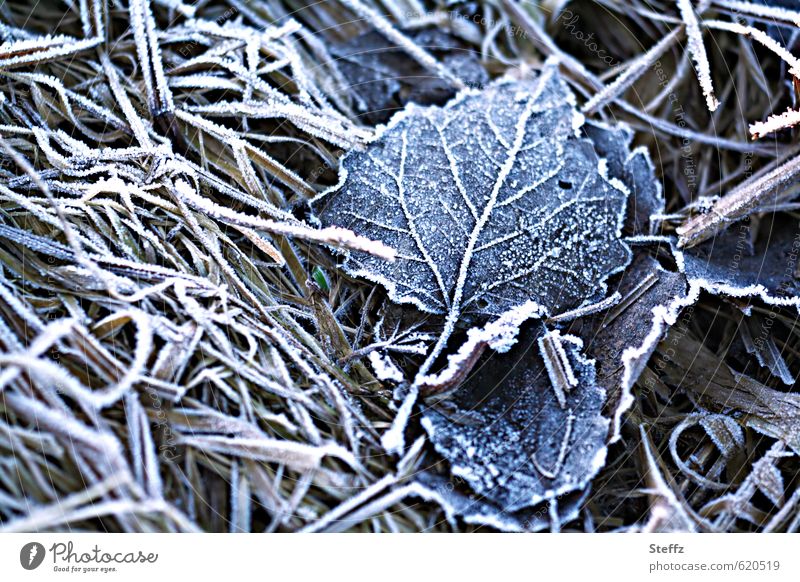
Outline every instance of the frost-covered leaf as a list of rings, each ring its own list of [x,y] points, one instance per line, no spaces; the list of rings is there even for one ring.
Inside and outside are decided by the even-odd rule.
[[[415,495],[427,501],[433,501],[441,506],[448,521],[453,521],[455,517],[461,518],[465,523],[488,527],[506,532],[534,532],[546,529],[556,530],[565,524],[578,518],[579,513],[589,493],[589,488],[570,495],[561,496],[558,500],[551,500],[552,506],[544,511],[540,508],[528,508],[513,512],[507,511],[496,504],[463,489],[463,484],[460,479],[448,479],[427,470],[418,474],[414,483]]]
[[[525,331],[526,338],[508,354],[496,355],[485,361],[475,374],[448,399],[425,410],[423,423],[436,450],[451,463],[453,475],[465,480],[474,492],[510,512],[533,506],[584,489],[604,463],[606,455],[606,442],[610,421],[601,414],[607,394],[596,382],[594,363],[580,354],[581,342],[576,337],[555,335],[552,339],[560,361],[550,359],[545,343],[550,334],[537,338],[531,329]],[[560,392],[553,388],[552,379],[561,367],[568,385]]]
[[[463,380],[487,346],[497,352],[504,353],[510,350],[517,342],[517,338],[520,327],[526,320],[540,316],[543,308],[534,302],[529,301],[518,307],[511,309],[495,320],[488,323],[482,327],[473,327],[467,331],[467,338],[455,353],[449,356],[447,365],[435,375],[425,375],[418,378],[417,384],[429,394],[440,393],[455,386]]]
[[[798,258],[800,254],[800,223],[795,219],[784,215],[777,214],[763,218],[759,223],[752,219],[743,221],[731,226],[711,239],[677,254],[687,278],[709,292],[737,297],[757,296],[769,304],[800,306],[800,280],[798,276]]]
[[[410,106],[382,129],[365,151],[352,151],[343,158],[339,185],[314,200],[313,208],[322,224],[346,226],[357,233],[384,242],[398,251],[393,264],[354,251],[343,264],[346,272],[384,284],[394,302],[414,304],[424,311],[446,315],[445,328],[427,363],[440,354],[457,322],[477,316],[498,316],[530,300],[538,303],[546,314],[556,314],[599,299],[605,294],[605,278],[627,266],[631,252],[620,238],[627,194],[624,184],[606,176],[606,164],[596,153],[591,141],[578,136],[583,119],[574,109],[574,98],[551,63],[535,80],[500,80],[482,91],[466,90],[444,108]]]
[[[622,415],[632,403],[630,391],[657,345],[672,324],[681,308],[694,300],[686,299],[687,280],[682,274],[668,271],[661,267],[657,261],[648,254],[640,252],[626,270],[613,289],[621,295],[620,302],[602,314],[576,321],[570,328],[570,332],[579,335],[585,342],[587,354],[596,360],[599,384],[608,392],[608,409],[614,420],[612,440],[617,437]]]
[[[653,234],[656,222],[650,217],[664,213],[665,204],[660,182],[656,179],[653,164],[645,147],[637,147],[631,151],[630,147],[634,132],[624,125],[611,126],[595,121],[587,121],[583,128],[584,135],[592,140],[598,155],[606,160],[608,168],[608,175],[621,181],[630,191],[625,223],[628,230],[635,235],[646,235]]]
[[[351,87],[355,101],[354,105],[359,117],[372,124],[385,122],[399,109],[411,102],[423,105],[441,105],[456,95],[451,83],[433,75],[418,63],[410,58],[404,50],[388,41],[383,35],[373,31],[362,34],[329,49],[336,58],[336,65]],[[469,86],[476,87],[485,85],[488,81],[488,75],[475,54],[467,50],[465,46],[455,38],[439,30],[425,30],[410,37],[427,49]]]

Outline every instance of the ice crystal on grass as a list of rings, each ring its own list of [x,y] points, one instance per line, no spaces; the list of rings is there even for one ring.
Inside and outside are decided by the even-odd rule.
[[[764,121],[752,123],[749,128],[750,133],[753,138],[757,139],[787,128],[794,127],[800,123],[800,111],[795,110],[790,108],[781,114],[772,115]]]
[[[0,69],[6,70],[37,63],[41,63],[72,56],[77,53],[91,49],[101,43],[101,38],[73,39],[63,36],[48,36],[43,38],[29,39],[0,44]]]
[[[410,106],[384,126],[365,151],[353,151],[343,158],[340,184],[314,200],[313,207],[323,225],[339,225],[374,240],[384,241],[398,252],[393,264],[356,252],[350,253],[343,267],[348,273],[384,284],[394,302],[415,304],[421,310],[446,316],[444,331],[420,372],[427,373],[459,321],[499,315],[532,300],[550,316],[603,297],[605,278],[626,266],[631,253],[620,237],[628,189],[620,181],[606,175],[606,163],[597,155],[591,141],[578,135],[584,118],[574,109],[574,98],[551,63],[536,78],[528,80],[503,79],[482,91],[466,90],[443,108]]]
[[[695,64],[697,74],[709,111],[713,112],[718,108],[719,102],[715,96],[711,74],[711,69],[703,40],[697,15],[690,0],[677,0],[678,7],[686,28],[688,39],[688,49]]]

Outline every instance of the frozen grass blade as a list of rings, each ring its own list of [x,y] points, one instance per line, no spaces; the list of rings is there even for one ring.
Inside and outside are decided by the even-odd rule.
[[[715,96],[711,74],[711,69],[700,29],[700,25],[691,0],[676,0],[682,18],[685,24],[688,40],[688,49],[695,63],[696,72],[705,97],[708,110],[712,112],[718,108],[719,102]]]

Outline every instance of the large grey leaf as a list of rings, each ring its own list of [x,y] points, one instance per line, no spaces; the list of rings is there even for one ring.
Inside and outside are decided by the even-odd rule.
[[[394,247],[399,252],[395,262],[378,261],[364,253],[351,252],[343,266],[348,273],[384,284],[394,302],[414,304],[424,311],[447,315],[445,330],[432,356],[440,352],[457,321],[474,316],[496,316],[532,300],[550,315],[594,301],[605,293],[605,278],[627,266],[631,252],[620,237],[628,189],[618,180],[606,178],[606,163],[597,156],[592,141],[578,136],[584,118],[574,110],[574,98],[552,64],[533,80],[500,80],[482,91],[466,90],[443,108],[410,106],[382,129],[365,151],[352,151],[343,158],[340,183],[313,201],[313,208],[322,224],[336,224]]]

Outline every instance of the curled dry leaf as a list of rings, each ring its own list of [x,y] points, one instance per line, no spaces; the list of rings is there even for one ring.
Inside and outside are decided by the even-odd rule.
[[[775,506],[780,508],[785,502],[784,496],[785,488],[783,476],[776,465],[782,458],[793,455],[785,451],[785,443],[778,441],[759,459],[753,463],[750,471],[735,491],[727,492],[705,504],[699,511],[706,517],[714,519],[715,526],[721,531],[730,531],[737,520],[744,520],[759,526],[767,522],[768,516],[753,497],[758,491]]]
[[[365,151],[352,151],[343,158],[339,184],[315,199],[311,205],[323,225],[338,225],[397,249],[397,259],[391,264],[359,252],[349,252],[343,268],[349,273],[383,284],[395,302],[412,304],[424,311],[446,316],[444,330],[419,373],[424,376],[444,349],[458,322],[500,315],[529,301],[535,301],[549,316],[597,300],[605,294],[605,279],[629,264],[630,250],[620,238],[628,190],[619,180],[607,177],[606,164],[596,153],[592,142],[578,135],[584,119],[574,108],[575,100],[552,63],[534,80],[503,79],[482,91],[466,90],[443,108],[410,106],[383,127]]]
[[[716,355],[707,348],[688,337],[681,339],[687,343],[687,349],[670,353],[671,361],[666,362],[664,378],[673,385],[681,387],[687,395],[708,410],[723,413],[733,410],[740,414],[742,424],[766,435],[784,442],[796,453],[800,453],[800,395],[778,391],[734,370],[727,364],[719,364]]]

